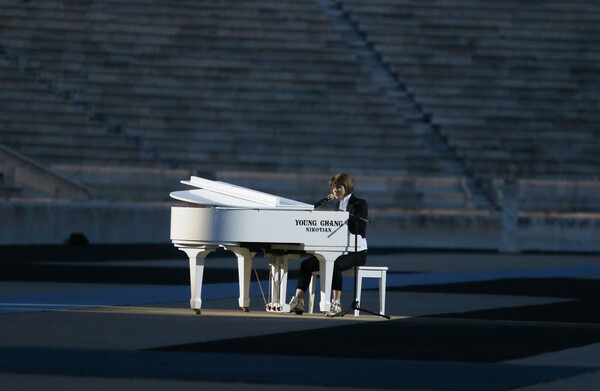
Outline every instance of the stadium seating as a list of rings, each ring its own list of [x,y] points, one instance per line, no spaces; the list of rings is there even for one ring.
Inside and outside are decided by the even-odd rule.
[[[406,0],[344,0],[341,4],[389,66],[407,86],[453,147],[469,173],[478,178],[503,178],[511,171],[521,178],[566,179],[594,180],[600,166],[598,157],[600,133],[598,107],[599,101],[600,43],[597,39],[600,5],[596,2],[583,0],[570,2],[553,1],[519,2],[459,0],[417,2]]]
[[[3,5],[2,14],[10,16],[1,35],[5,56],[20,73],[12,80],[26,79],[29,84],[23,93],[31,97],[31,91],[46,95],[26,104],[42,118],[59,113],[76,121],[65,126],[49,120],[37,128],[30,126],[32,139],[27,139],[20,129],[4,135],[8,145],[47,164],[189,169],[209,174],[221,169],[272,172],[328,172],[343,170],[359,174],[373,173],[397,175],[446,175],[449,171],[423,140],[423,134],[431,131],[407,97],[391,97],[381,93],[332,24],[315,5],[305,1],[215,2],[200,5],[192,1],[179,2],[175,8],[151,0],[138,2],[110,1],[99,7],[84,1],[49,1],[39,5]],[[73,153],[81,155],[78,161],[66,158]],[[16,106],[17,115],[29,116]],[[91,171],[76,168],[70,172]]]
[[[190,173],[234,182],[305,201],[321,198],[323,183],[332,172],[351,172],[374,209],[497,209],[502,180],[510,174],[518,176],[523,194],[535,194],[541,187],[564,199],[523,207],[598,210],[595,199],[586,195],[570,204],[568,199],[584,194],[574,189],[593,189],[599,167],[599,42],[592,38],[598,28],[599,6],[593,1],[479,2],[472,0],[435,0],[421,3],[407,0],[353,0],[335,1],[275,0],[201,2],[185,0],[170,4],[155,0],[89,2],[82,0],[50,0],[42,2],[2,2],[0,10],[4,18],[0,36],[0,143],[86,186],[94,199],[152,202],[168,200],[168,191]],[[388,73],[393,85],[383,86],[367,59]]]

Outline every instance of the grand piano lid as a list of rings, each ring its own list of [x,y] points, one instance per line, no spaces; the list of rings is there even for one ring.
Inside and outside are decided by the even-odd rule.
[[[314,210],[313,205],[308,204],[262,192],[231,184],[219,181],[215,181],[193,176],[189,181],[181,181],[181,183],[195,187],[198,189],[179,191],[170,193],[171,197],[178,200],[211,207],[277,209]]]

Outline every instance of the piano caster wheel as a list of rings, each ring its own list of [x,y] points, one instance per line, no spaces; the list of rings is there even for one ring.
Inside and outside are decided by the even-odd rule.
[[[243,312],[248,313],[249,311],[249,307],[242,307]]]
[[[201,310],[199,309],[194,309],[195,313],[199,315],[201,314]]]

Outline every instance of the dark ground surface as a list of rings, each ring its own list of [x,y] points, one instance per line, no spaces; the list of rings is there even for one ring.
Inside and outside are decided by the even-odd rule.
[[[426,254],[386,253],[370,255],[369,263],[389,266],[387,310],[392,320],[366,314],[329,319],[321,315],[268,314],[260,306],[261,297],[254,297],[250,315],[237,310],[237,269],[219,253],[206,267],[204,315],[196,316],[187,306],[189,295],[187,261],[169,249],[102,248],[66,246],[62,248],[37,248],[30,254],[18,248],[0,248],[0,389],[30,389],[41,381],[47,389],[103,389],[109,380],[122,389],[148,389],[183,388],[201,384],[222,389],[286,387],[391,389],[420,390],[490,390],[597,389],[600,367],[600,281],[595,256],[560,256],[549,262],[531,256],[515,255],[500,262],[494,254]],[[362,308],[377,308],[377,290],[364,290]],[[304,376],[289,376],[289,369],[302,363]],[[513,267],[523,277],[506,278],[506,269]],[[559,273],[577,264],[578,275]],[[485,271],[485,278],[469,278],[480,269]],[[267,275],[265,268],[259,267],[259,277],[264,281]],[[457,281],[447,281],[450,268]],[[294,265],[290,265],[290,279],[295,277]],[[344,291],[346,305],[352,292]],[[441,275],[440,283],[428,283]],[[412,284],[421,275],[424,282]]]

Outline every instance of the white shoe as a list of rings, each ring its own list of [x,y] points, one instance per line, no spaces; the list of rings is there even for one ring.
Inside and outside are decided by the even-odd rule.
[[[301,315],[304,311],[304,300],[303,298],[299,298],[294,296],[290,302],[290,312],[294,312],[299,315]]]
[[[341,301],[339,300],[332,300],[329,313],[330,316],[338,314],[342,312]]]

